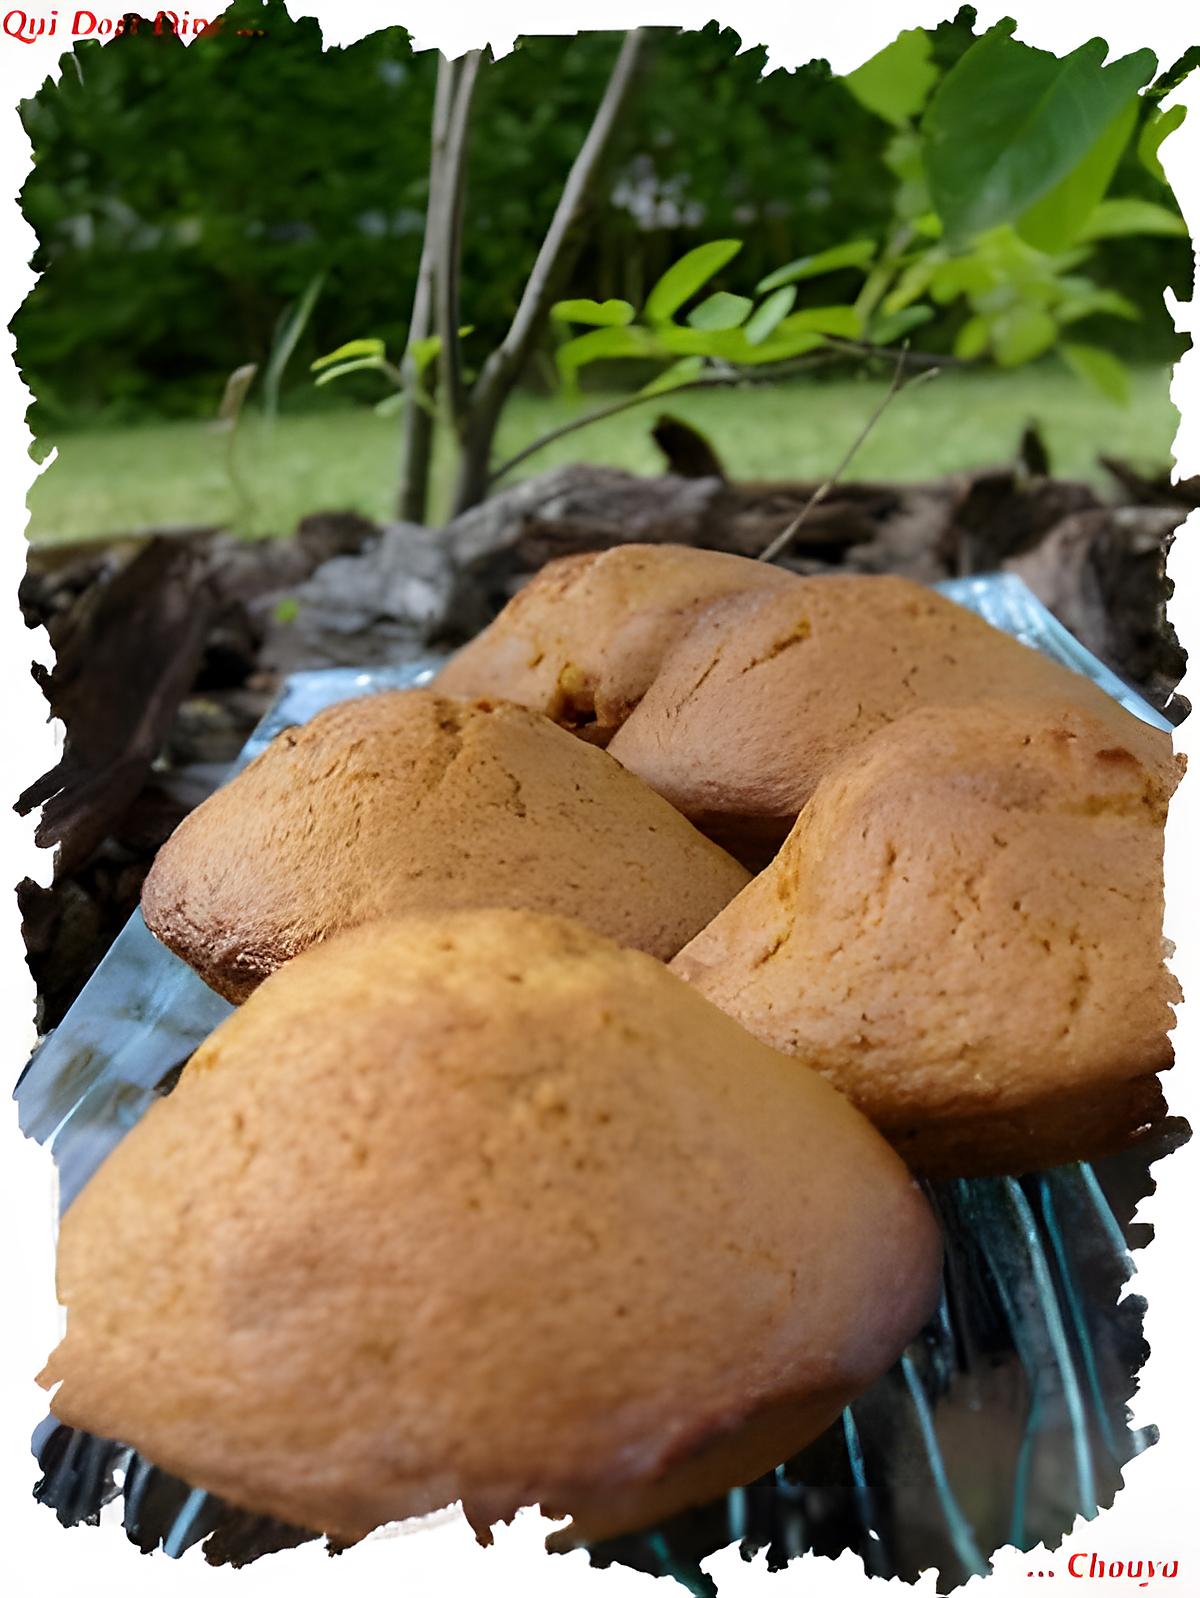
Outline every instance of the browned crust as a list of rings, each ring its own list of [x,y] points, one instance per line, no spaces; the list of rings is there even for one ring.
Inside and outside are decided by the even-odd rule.
[[[887,1138],[916,1173],[933,1180],[961,1177],[965,1171],[976,1177],[1026,1174],[1085,1159],[1092,1160],[1115,1154],[1153,1137],[1167,1121],[1167,1109],[1159,1077],[1145,1074],[1115,1085],[1097,1084],[1063,1095],[1048,1094],[1019,1109],[880,1127]]]
[[[883,727],[922,706],[974,704],[999,694],[1039,698],[1049,705],[1076,705],[1103,723],[1144,762],[1166,768],[1171,762],[1170,736],[1135,719],[1093,682],[1017,641],[933,590],[894,576],[827,576],[794,579],[785,589],[736,594],[708,604],[663,659],[652,684],[611,741],[611,753],[731,852],[757,866],[766,851],[780,846],[823,775]]]
[[[1155,1073],[1168,1066],[1177,986],[1163,960],[1163,827],[1178,768],[1143,758],[1104,721],[1075,706],[1052,706],[1042,699],[998,699],[961,707],[926,707],[880,730],[824,777],[775,860],[675,958],[672,968],[757,1036],[817,1067],[893,1139],[916,1170],[961,1176],[1024,1170],[1108,1152],[1162,1115]]]
[[[438,676],[438,688],[451,695],[501,697],[539,711],[562,726],[603,747],[639,702],[672,644],[686,633],[694,618],[714,599],[751,590],[775,589],[797,580],[788,572],[739,556],[673,544],[625,544],[600,552],[565,557],[548,563],[518,592],[493,623],[455,655]]]
[[[62,1420],[128,1442],[165,1469],[246,1508],[349,1539],[460,1498],[478,1525],[535,1501],[605,1535],[739,1482],[800,1445],[889,1365],[929,1313],[939,1287],[940,1237],[927,1204],[896,1155],[845,1100],[814,1074],[757,1043],[654,961],[559,920],[506,911],[377,922],[307,952],[275,975],[201,1047],[174,1090],[129,1133],[63,1218],[58,1289],[68,1312],[67,1335],[41,1375]]]
[[[666,960],[747,883],[747,872],[606,754],[587,746],[533,712],[504,702],[457,702],[431,690],[408,690],[345,702],[280,735],[263,754],[188,817],[160,851],[143,887],[142,910],[148,927],[222,995],[238,1004],[273,970],[311,944],[378,917],[411,911],[492,906],[574,915],[595,930]]]

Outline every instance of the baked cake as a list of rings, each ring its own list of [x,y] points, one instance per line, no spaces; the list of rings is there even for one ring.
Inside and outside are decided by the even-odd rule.
[[[1095,684],[1014,639],[935,591],[895,576],[793,577],[785,587],[730,596],[707,605],[663,660],[655,680],[611,742],[610,752],[710,835],[753,865],[761,864],[782,842],[823,773],[874,731],[922,704],[968,704],[996,693],[1033,694],[1086,708],[1143,758],[1170,764],[1170,738],[1139,722]]]
[[[1142,759],[1136,743],[1081,707],[1054,707],[1039,699],[923,708],[878,731],[824,776],[776,859],[672,962],[677,973],[767,1043],[817,1068],[863,1110],[918,1172],[938,1176],[1020,1172],[1114,1151],[1164,1114],[1156,1073],[1169,1065],[1176,985],[1163,960],[1163,835],[1166,807],[1178,773]]]
[[[161,849],[144,884],[141,907],[149,928],[223,996],[240,1003],[264,976],[308,946],[352,925],[407,911],[486,907],[525,908],[577,917],[592,928],[664,959],[671,956],[749,880],[746,871],[615,761],[526,709],[503,703],[459,703],[427,689],[383,693],[335,705],[305,725],[282,732],[256,760],[190,814]]]
[[[789,572],[738,556],[684,546],[630,544],[548,562],[513,598],[493,623],[452,658],[439,675],[438,688],[449,694],[505,698],[534,708],[593,742],[604,745],[641,698],[669,647],[683,634],[696,614],[715,598],[748,590],[776,590],[796,581]]]
[[[645,1525],[759,1475],[821,1431],[893,1362],[937,1302],[941,1240],[929,1206],[899,1158],[852,1105],[818,1076],[753,1038],[657,962],[565,920],[506,910],[377,921],[312,948],[276,973],[195,1053],[176,1086],[128,1134],[64,1215],[57,1272],[68,1332],[40,1377],[64,1423],[127,1442],[157,1465],[233,1504],[351,1542],[377,1526],[461,1501],[479,1533],[528,1503],[577,1520],[570,1536],[594,1538]]]

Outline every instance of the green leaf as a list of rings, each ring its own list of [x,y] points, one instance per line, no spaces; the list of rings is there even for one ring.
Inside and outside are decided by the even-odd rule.
[[[985,353],[990,343],[990,328],[985,318],[979,315],[971,316],[963,325],[956,336],[953,351],[956,357],[966,360],[976,359]]]
[[[1086,242],[1112,237],[1134,235],[1186,236],[1187,228],[1183,218],[1176,212],[1154,202],[1131,198],[1103,200],[1093,212],[1081,234],[1081,239]]]
[[[897,342],[910,332],[933,319],[934,311],[929,305],[910,305],[890,314],[886,313],[870,324],[869,335],[872,343],[879,346],[886,346]]]
[[[323,386],[355,371],[368,369],[383,370],[380,356],[370,356],[344,362],[340,365],[323,371],[315,380],[315,386]]]
[[[999,281],[995,267],[980,253],[968,255],[937,263],[930,279],[929,290],[937,304],[948,304],[960,295],[976,296],[984,294],[996,287]]]
[[[892,290],[883,299],[881,308],[885,315],[893,315],[901,311],[918,299],[928,290],[939,267],[944,264],[941,257],[933,251],[928,251],[905,267]]]
[[[286,315],[280,325],[263,378],[264,412],[268,418],[274,419],[279,410],[279,395],[283,374],[310,319],[326,278],[326,272],[320,272],[311,279],[295,304]]]
[[[556,358],[560,373],[568,386],[572,385],[579,369],[597,360],[650,356],[657,353],[655,339],[647,330],[635,326],[599,328],[571,339],[559,347]]]
[[[695,379],[703,371],[705,363],[704,357],[697,355],[691,355],[678,360],[641,389],[640,393],[646,395],[665,393]]]
[[[760,303],[746,323],[744,329],[747,340],[753,345],[761,344],[779,325],[792,309],[797,295],[797,289],[793,285],[778,288]]]
[[[717,331],[740,327],[745,321],[753,306],[753,300],[719,290],[704,300],[688,314],[687,321],[694,329]]]
[[[806,308],[789,315],[780,323],[777,332],[784,335],[805,331],[810,331],[848,338],[858,338],[862,332],[861,318],[853,306],[845,305],[836,305]]]
[[[751,342],[744,328],[704,333],[694,329],[670,328],[661,330],[656,341],[660,347],[677,354],[703,354],[736,365],[757,366],[791,359],[825,345],[827,336],[857,337],[861,332],[861,320],[852,306],[811,307],[783,317],[772,332],[757,342]]]
[[[348,342],[330,353],[312,362],[310,370],[319,371],[339,362],[361,357],[382,358],[385,354],[385,341],[377,338],[363,338]]]
[[[998,366],[1011,367],[1028,363],[1051,347],[1058,339],[1058,327],[1052,316],[1046,311],[1036,306],[1019,304],[993,318],[990,329],[992,349]]]
[[[406,351],[407,358],[411,360],[414,373],[419,377],[432,362],[438,358],[441,348],[441,339],[439,335],[431,335],[426,337],[412,340]]]
[[[565,383],[570,387],[579,368],[593,360],[671,355],[701,362],[705,358],[719,359],[733,365],[760,365],[791,358],[824,344],[826,336],[857,337],[861,332],[861,320],[852,306],[810,307],[781,318],[772,332],[752,343],[743,327],[708,329],[670,324],[649,330],[639,326],[599,329],[576,338],[559,347],[558,362]]]
[[[831,308],[836,315],[808,317],[808,313],[799,313],[782,321],[773,333],[759,343],[750,343],[743,329],[707,332],[688,328],[673,327],[661,329],[655,341],[660,350],[679,355],[706,356],[737,366],[750,366],[768,364],[803,354],[824,344],[826,332],[851,336],[858,331],[858,321],[849,307]],[[853,320],[847,321],[847,311]]]
[[[882,152],[884,163],[897,179],[897,186],[893,196],[893,208],[898,219],[913,225],[918,217],[930,215],[931,199],[923,161],[923,142],[916,128],[907,124],[891,136]]]
[[[550,309],[550,318],[555,321],[600,327],[628,325],[634,318],[634,307],[627,301],[620,299],[611,299],[601,302],[590,299],[571,299],[558,302]]]
[[[406,398],[404,391],[398,389],[373,406],[373,414],[382,418],[390,418],[400,413],[404,406]]]
[[[293,596],[288,596],[279,600],[274,607],[272,614],[275,621],[285,625],[294,622],[299,614],[300,606],[298,599]]]
[[[1089,284],[1085,287],[1073,288],[1063,299],[1057,311],[1057,318],[1061,326],[1069,324],[1093,315],[1114,315],[1132,321],[1140,320],[1141,313],[1138,307],[1126,297],[1115,291]]]
[[[1078,376],[1121,405],[1128,404],[1130,396],[1129,372],[1123,362],[1106,350],[1087,344],[1065,342],[1060,345],[1060,354],[1070,369]]]
[[[764,294],[784,285],[850,267],[865,268],[876,254],[876,243],[869,239],[858,239],[793,261],[769,274],[756,285],[756,293]]]
[[[1157,77],[1145,97],[1152,101],[1158,101],[1168,96],[1194,70],[1200,65],[1200,45],[1194,45],[1187,48],[1181,56],[1165,71]]]
[[[678,309],[714,275],[733,259],[742,248],[742,240],[727,239],[713,241],[691,250],[665,272],[651,291],[646,301],[645,314],[651,323],[665,323],[670,321]]]
[[[1122,153],[1128,143],[1137,118],[1139,102],[1136,94],[1130,97],[1081,161],[1016,222],[1017,233],[1031,246],[1047,253],[1058,253],[1073,244],[1107,189]]]
[[[800,331],[787,333],[783,332],[782,326],[761,343],[754,345],[746,341],[744,351],[738,359],[738,364],[751,366],[764,365],[790,360],[826,345],[826,339],[821,333]]]
[[[658,352],[676,355],[710,357],[737,363],[749,347],[742,329],[705,329],[679,326],[674,324],[655,329],[654,344]]]
[[[1154,54],[1146,49],[1105,66],[1106,44],[1095,38],[1064,58],[1021,44],[1011,37],[1016,25],[1009,19],[995,26],[973,44],[941,82],[924,117],[925,165],[934,204],[945,225],[947,237],[957,241],[1023,215],[1082,161],[1135,91],[1148,81],[1155,68]]]
[[[1154,109],[1144,124],[1138,140],[1137,153],[1144,167],[1164,185],[1168,182],[1158,154],[1160,147],[1167,136],[1182,124],[1186,117],[1187,109],[1184,105],[1176,105],[1168,110]]]
[[[927,34],[919,28],[902,32],[891,44],[842,80],[860,104],[896,126],[903,126],[920,112],[937,77],[937,69],[932,60],[932,44]]]

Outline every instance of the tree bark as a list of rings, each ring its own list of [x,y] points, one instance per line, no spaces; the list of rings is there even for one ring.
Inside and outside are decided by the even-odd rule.
[[[433,366],[418,374],[411,352],[416,342],[430,336],[433,322],[435,269],[439,238],[442,178],[457,76],[457,64],[440,56],[432,117],[428,194],[424,233],[406,349],[402,364],[406,387],[403,412],[403,462],[396,510],[401,520],[422,523],[427,519],[429,487],[434,439]]]
[[[457,65],[448,117],[439,188],[439,211],[435,221],[434,326],[440,340],[439,365],[442,406],[455,437],[461,438],[467,400],[462,371],[460,339],[460,274],[464,200],[471,111],[482,55],[479,50],[468,52]]]
[[[522,374],[545,315],[559,291],[581,241],[579,225],[591,199],[616,125],[629,98],[645,38],[644,30],[637,29],[625,37],[592,124],[574,162],[508,332],[486,362],[467,404],[461,432],[461,452],[452,512],[456,515],[478,503],[486,494],[493,441],[503,407]]]

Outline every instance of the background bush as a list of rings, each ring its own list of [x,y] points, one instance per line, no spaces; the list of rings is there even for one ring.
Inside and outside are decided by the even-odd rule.
[[[36,397],[35,430],[74,423],[213,413],[229,371],[248,361],[264,362],[281,318],[319,272],[326,280],[284,387],[292,408],[338,402],[312,390],[307,361],[364,330],[402,347],[422,234],[434,56],[414,53],[402,29],[382,31],[346,49],[323,51],[315,22],[291,22],[281,4],[237,0],[222,33],[187,46],[143,28],[104,46],[81,43],[60,76],[21,108],[36,158],[22,201],[40,242],[34,264],[44,276],[14,322],[20,363]],[[735,267],[738,283],[751,283],[782,262],[885,227],[895,180],[882,160],[887,131],[820,63],[762,78],[765,55],[713,26],[697,34],[660,30],[617,145],[606,199],[576,266],[569,293],[640,300],[664,267],[701,240],[733,235],[747,241]],[[471,155],[463,278],[468,360],[500,337],[613,62],[614,35],[529,39],[482,75]],[[1106,241],[1094,276],[1140,306],[1141,323],[1108,322],[1103,336],[1125,358],[1170,359],[1180,345],[1161,301],[1166,284],[1187,295],[1192,252],[1186,239],[1135,238]],[[967,10],[933,34],[938,62],[951,64],[970,43],[972,16]],[[1136,157],[1132,140],[1113,185],[1121,194],[1162,198]],[[239,22],[266,29],[266,38],[237,38]],[[368,373],[362,392],[379,397]]]

